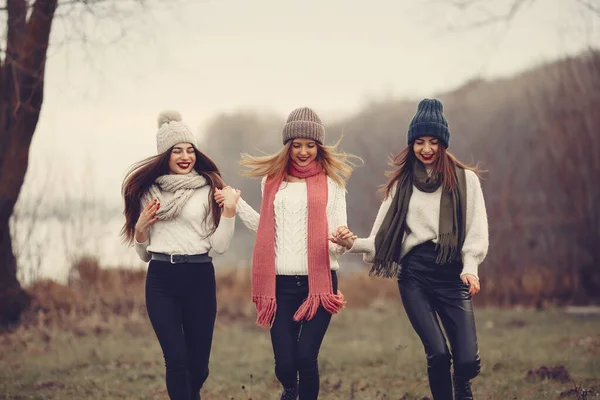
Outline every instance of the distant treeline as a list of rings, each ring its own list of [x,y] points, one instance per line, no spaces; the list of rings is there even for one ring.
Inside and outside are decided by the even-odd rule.
[[[490,226],[490,254],[481,267],[483,290],[480,301],[505,305],[523,303],[544,305],[549,302],[574,303],[599,302],[600,293],[600,51],[589,51],[582,55],[539,67],[510,78],[489,81],[474,79],[454,91],[432,95],[443,100],[451,131],[450,150],[462,160],[488,171],[482,175]],[[362,237],[369,234],[381,197],[376,188],[385,181],[384,171],[389,169],[387,157],[405,148],[407,127],[419,99],[389,100],[372,103],[356,114],[339,121],[325,121],[328,144],[334,144],[343,133],[341,148],[362,158],[365,164],[357,169],[348,184],[348,216],[350,227]],[[227,182],[243,190],[243,197],[257,209],[260,204],[259,182],[240,177],[239,157],[242,152],[256,153],[274,151],[281,147],[280,134],[285,116],[240,112],[217,116],[206,133],[203,148],[219,165]],[[243,247],[250,259],[252,236],[245,235]]]

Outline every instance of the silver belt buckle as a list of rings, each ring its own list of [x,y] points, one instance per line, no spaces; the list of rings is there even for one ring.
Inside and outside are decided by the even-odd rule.
[[[173,257],[176,256],[182,256],[179,254],[171,254],[170,257],[170,262],[171,264],[175,264],[178,263],[174,261]]]

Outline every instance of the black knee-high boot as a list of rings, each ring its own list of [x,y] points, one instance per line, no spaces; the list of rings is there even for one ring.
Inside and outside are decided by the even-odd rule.
[[[459,378],[458,379],[455,374],[454,379],[454,392],[455,400],[473,400],[473,395],[472,393],[470,381]]]
[[[454,392],[455,400],[473,400],[473,395],[471,389],[470,380],[479,375],[481,368],[481,362],[478,352],[474,360],[470,362],[455,364],[454,369],[453,381],[454,383]]]
[[[452,395],[452,381],[450,371],[450,354],[441,354],[433,357],[428,357],[428,373],[430,389],[434,400],[453,400]]]

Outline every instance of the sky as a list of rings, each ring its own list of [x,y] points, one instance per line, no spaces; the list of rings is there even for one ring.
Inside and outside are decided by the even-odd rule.
[[[575,0],[530,0],[510,23],[501,23],[478,29],[470,27],[482,15],[483,9],[464,12],[450,5],[450,0],[212,0],[166,0],[159,2],[148,1],[147,9],[134,8],[130,15],[77,19],[62,16],[55,24],[47,67],[43,111],[32,143],[26,187],[31,193],[50,175],[86,186],[85,191],[111,203],[120,202],[120,186],[126,170],[131,164],[155,153],[156,116],[164,109],[180,110],[186,123],[200,136],[212,118],[220,113],[242,110],[276,113],[284,116],[297,106],[309,106],[317,110],[326,124],[349,115],[371,101],[389,98],[408,98],[416,100],[452,89],[477,76],[489,79],[508,76],[600,43],[599,19],[582,12]],[[486,11],[493,13],[504,11],[510,0],[486,1]]]

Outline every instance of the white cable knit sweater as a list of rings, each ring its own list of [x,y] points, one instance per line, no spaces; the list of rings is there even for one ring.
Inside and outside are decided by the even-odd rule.
[[[143,261],[148,262],[151,258],[150,252],[191,255],[207,253],[211,249],[218,254],[223,254],[229,247],[234,232],[235,222],[235,217],[229,218],[221,217],[219,225],[215,232],[207,237],[213,223],[212,216],[209,212],[206,222],[202,222],[208,212],[210,187],[205,186],[196,190],[183,207],[180,214],[176,217],[170,220],[155,222],[151,227],[148,240],[143,243],[135,242],[135,250]],[[162,191],[163,202],[169,201],[173,197],[174,193]]]
[[[463,269],[460,275],[471,274],[478,278],[478,267],[487,254],[489,242],[487,214],[483,194],[478,176],[472,171],[466,170],[467,201],[466,210],[466,235],[462,250]],[[408,230],[405,234],[402,242],[401,257],[405,256],[413,247],[431,240],[437,243],[437,239],[439,224],[440,204],[442,188],[432,193],[421,192],[413,186],[413,193],[409,203],[409,207],[406,219]],[[394,188],[391,195],[384,200],[380,207],[369,237],[356,239],[349,253],[364,253],[363,258],[365,262],[372,263],[375,255],[375,237],[387,213],[393,198]]]
[[[307,244],[308,236],[308,213],[307,190],[306,182],[283,182],[274,199],[276,274],[281,275],[308,275],[308,248]],[[345,189],[328,177],[328,202],[326,210],[329,233],[333,232],[338,226],[347,224]],[[253,232],[257,232],[260,216],[253,208],[240,198],[237,205],[237,214],[246,227]],[[339,270],[339,265],[337,258],[346,252],[344,247],[329,242],[330,266],[331,270]],[[264,177],[261,184],[261,189],[264,190]]]

